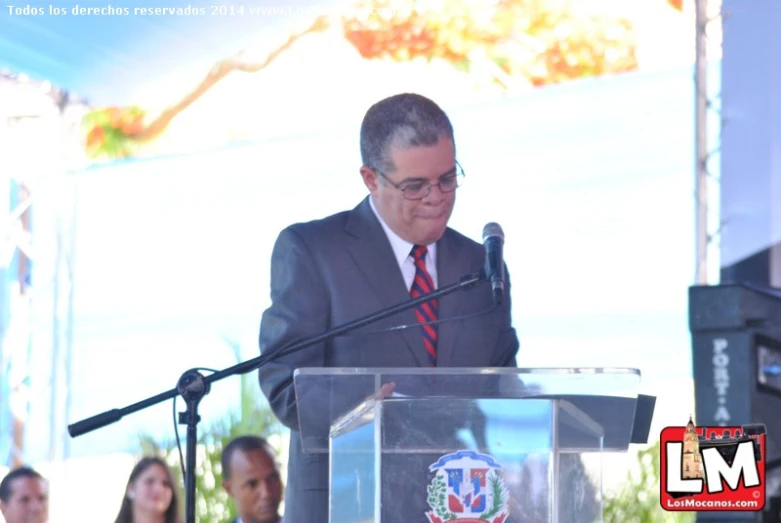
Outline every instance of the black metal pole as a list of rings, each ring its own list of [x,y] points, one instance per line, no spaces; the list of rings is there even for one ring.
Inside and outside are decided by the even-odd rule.
[[[198,409],[199,401],[210,391],[210,385],[197,370],[192,369],[184,373],[177,384],[177,389],[185,401],[186,405],[186,411],[179,414],[179,424],[187,424],[186,441],[186,461],[184,475],[186,497],[185,506],[186,522],[196,522],[195,511],[196,477],[197,425],[200,420]]]

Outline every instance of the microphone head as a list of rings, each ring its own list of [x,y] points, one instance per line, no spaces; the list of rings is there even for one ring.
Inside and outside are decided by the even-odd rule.
[[[490,238],[499,238],[502,244],[504,240],[504,236],[502,228],[499,224],[494,222],[490,222],[484,226],[482,237],[484,242]]]

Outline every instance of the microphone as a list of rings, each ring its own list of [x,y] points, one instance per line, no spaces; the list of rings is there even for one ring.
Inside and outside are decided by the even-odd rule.
[[[504,235],[501,226],[496,223],[492,222],[485,225],[483,232],[483,242],[486,252],[486,259],[485,270],[486,278],[490,280],[494,297],[494,301],[497,306],[501,304],[504,292],[505,278],[503,255],[503,251]]]

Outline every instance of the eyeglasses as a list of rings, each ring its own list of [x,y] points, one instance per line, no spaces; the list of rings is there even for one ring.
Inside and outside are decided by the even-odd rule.
[[[428,196],[434,186],[438,186],[441,192],[446,193],[455,191],[463,182],[465,174],[460,164],[457,161],[455,168],[447,173],[439,177],[439,181],[433,184],[426,181],[403,181],[398,184],[394,183],[388,176],[381,171],[372,167],[372,169],[387,181],[391,185],[402,192],[405,199],[412,200],[419,200]]]

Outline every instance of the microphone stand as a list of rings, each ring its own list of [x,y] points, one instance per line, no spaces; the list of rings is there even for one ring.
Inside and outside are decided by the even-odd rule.
[[[182,374],[175,388],[119,409],[113,409],[68,425],[68,434],[74,438],[118,421],[127,415],[181,395],[186,405],[186,411],[179,413],[179,424],[187,424],[186,449],[186,464],[183,472],[185,480],[185,523],[195,523],[195,504],[196,484],[195,480],[196,460],[197,425],[200,420],[198,409],[199,402],[210,391],[211,383],[233,375],[249,373],[277,357],[295,352],[316,344],[350,332],[412,308],[420,304],[488,281],[484,270],[464,277],[459,281],[414,299],[406,301],[334,328],[314,337],[297,342],[206,376],[194,368]]]

